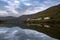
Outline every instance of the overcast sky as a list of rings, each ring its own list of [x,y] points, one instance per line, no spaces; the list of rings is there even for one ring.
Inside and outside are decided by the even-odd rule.
[[[42,11],[52,6],[56,5],[60,3],[60,0],[0,0],[0,16],[19,16],[29,14],[34,14],[34,13]]]

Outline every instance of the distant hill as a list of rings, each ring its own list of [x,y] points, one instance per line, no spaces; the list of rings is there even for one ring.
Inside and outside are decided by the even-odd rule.
[[[5,16],[7,17],[0,17],[0,24],[16,24],[16,21],[17,17],[9,16]]]
[[[30,18],[34,15],[23,15],[17,18],[22,21],[23,21],[27,19],[28,18]]]
[[[49,8],[48,9],[41,12],[39,12],[35,14],[34,14],[29,18],[31,19],[35,19],[40,18],[49,17],[53,19],[55,21],[59,21],[60,19],[60,4]],[[27,15],[27,17],[28,17],[28,16]],[[26,17],[25,16],[25,18],[26,18]]]
[[[50,17],[60,16],[60,4],[52,7],[51,7],[44,11],[36,13],[32,18],[36,18],[43,17],[52,16]]]
[[[13,19],[18,17],[9,16],[5,16],[7,17],[0,17],[0,21],[2,19]]]
[[[21,18],[37,18],[42,17],[53,16],[51,17],[58,15],[59,17],[60,13],[60,4],[55,6],[54,6],[47,9],[41,12],[36,13],[31,15],[25,15],[19,17]]]
[[[21,26],[22,28],[31,28],[31,29],[34,29],[38,31],[45,33],[55,38],[57,38],[60,39],[59,32],[60,32],[59,28],[60,28],[60,24],[58,26],[56,24],[53,24],[53,23],[52,24],[49,24],[50,26],[52,26],[51,28],[40,27],[41,25],[40,26],[36,26],[36,25],[35,26],[29,26],[29,27],[27,27],[27,25],[29,22],[26,22],[26,21],[29,17],[30,19],[44,18],[44,17],[51,17],[51,19],[53,19],[54,21],[60,21],[60,4],[49,8],[48,9],[41,12],[39,12],[35,14],[31,14],[31,15],[23,15],[19,17],[12,17],[12,16],[7,16],[7,17],[0,17],[0,24],[7,24],[7,25],[16,25],[16,26]],[[42,22],[40,19],[39,21],[35,21],[33,22],[34,24],[39,22],[40,23],[40,21]],[[44,26],[43,24],[42,26]],[[32,22],[32,21],[29,21]],[[43,20],[44,21],[44,20]],[[46,21],[46,20],[45,20]],[[51,20],[50,20],[51,21]],[[48,24],[48,23],[47,23]],[[46,25],[45,25],[46,26]],[[53,26],[52,26],[53,25]],[[48,27],[48,26],[47,27]]]
[[[27,20],[29,17],[30,19],[34,19],[34,18],[37,19],[38,18],[50,17],[53,18],[54,20],[60,20],[60,4],[59,5],[54,6],[47,9],[48,9],[41,12],[39,12],[35,14],[31,14],[31,15],[23,15],[19,17],[12,17],[12,16],[8,16],[8,17],[0,17],[0,21],[1,19],[4,19],[4,20],[7,19],[6,21],[8,20],[8,22],[11,22],[12,23],[12,22],[15,23],[16,21],[17,23],[22,23]],[[9,19],[9,20],[8,19]]]
[[[26,21],[24,22],[26,24],[27,22],[28,28],[35,29],[36,30],[44,33],[52,37],[60,39],[60,36],[59,36],[60,34],[59,33],[60,33],[59,27],[60,28],[60,4],[59,5],[54,6],[47,9],[48,9],[41,12],[38,12],[38,13],[34,14],[33,15],[29,17],[27,16],[25,18],[27,17],[28,18],[30,19],[27,21],[27,18]],[[50,19],[47,20],[43,19],[47,17],[50,17]],[[34,20],[34,19],[42,18],[42,20]],[[46,25],[50,25],[50,28],[46,28],[47,27]],[[43,26],[45,25],[46,27]],[[32,19],[33,19],[33,20]],[[41,25],[40,25],[41,24]]]

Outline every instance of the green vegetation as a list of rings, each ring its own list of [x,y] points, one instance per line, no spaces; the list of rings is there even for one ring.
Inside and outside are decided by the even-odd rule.
[[[27,20],[24,21],[25,25],[27,23],[28,26],[27,27],[31,29],[38,30],[36,31],[42,32],[50,36],[55,38],[60,39],[60,3],[59,5],[51,7],[44,11],[36,13],[35,15],[34,13],[32,17],[27,19]],[[41,19],[40,20],[40,18],[41,18]]]
[[[56,23],[60,22],[60,3],[59,5],[51,7],[44,11],[34,14],[30,19],[33,19],[42,18],[42,20],[36,21],[35,21],[29,20],[28,23],[30,21],[30,23],[33,23],[36,22],[34,23],[38,22],[36,23],[41,22],[39,23],[44,22],[50,22],[48,23],[52,22],[56,22]],[[50,19],[48,20],[44,20],[45,17],[50,17]]]
[[[1,26],[6,26],[6,25],[8,26],[11,27],[11,25],[16,26],[16,25],[21,27],[22,26],[22,28],[29,28],[29,29],[34,29],[34,30],[37,30],[37,31],[42,32],[52,37],[57,38],[57,39],[60,39],[60,24],[59,23],[60,23],[60,5],[55,6],[48,8],[47,10],[32,15],[23,15],[24,16],[18,17],[18,18],[12,17],[10,18],[10,17],[6,17],[6,18],[4,17],[4,18],[0,18],[0,23],[2,23],[2,24],[0,24]],[[48,18],[47,20],[46,18]],[[56,24],[57,22],[58,24]],[[3,24],[3,23],[5,23]],[[29,20],[28,19],[29,19]]]

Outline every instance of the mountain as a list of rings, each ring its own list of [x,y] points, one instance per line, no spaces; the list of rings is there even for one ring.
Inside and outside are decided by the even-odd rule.
[[[28,18],[33,19],[42,18],[46,17],[50,17],[54,19],[55,20],[60,20],[60,4],[49,8],[48,9],[41,12],[39,12],[35,14],[27,15],[23,15],[19,17],[14,17],[10,16],[6,17],[0,17],[1,20],[1,18],[4,19],[9,19],[10,17],[10,21],[8,22],[16,22],[21,24],[22,23],[28,19]]]
[[[60,4],[49,8],[48,9],[41,12],[39,12],[35,14],[34,13],[30,19],[33,19],[42,18],[42,20],[43,22],[45,17],[50,17],[52,19],[48,21],[54,20],[55,21],[60,21]],[[28,15],[27,17],[29,18]],[[26,18],[26,17],[25,16],[25,18]],[[46,21],[46,20],[45,19],[45,21]]]
[[[22,21],[26,20],[27,19],[32,17],[34,15],[23,15],[17,18],[20,19]]]
[[[16,24],[17,23],[16,19],[18,18],[16,17],[11,16],[7,16],[5,17],[0,17],[0,24]]]
[[[36,13],[34,16],[37,18],[38,17],[42,17],[51,16],[55,16],[55,14],[60,14],[60,4],[52,7],[51,7],[44,11]]]
[[[18,17],[9,16],[5,16],[7,17],[0,17],[0,19],[13,19]]]
[[[0,22],[6,23],[5,24],[10,25],[11,24],[11,25],[16,25],[21,27],[22,26],[24,28],[34,29],[41,32],[45,33],[49,35],[52,37],[60,39],[60,36],[59,36],[60,34],[59,34],[60,33],[60,24],[59,25],[56,25],[56,24],[49,24],[50,26],[48,26],[48,23],[46,25],[45,24],[43,25],[42,23],[41,25],[39,24],[38,26],[35,25],[34,26],[29,26],[27,27],[27,23],[29,23],[29,21],[32,23],[36,24],[35,23],[40,23],[40,21],[42,22],[42,20],[36,21],[33,20],[34,22],[33,22],[31,20],[28,21],[28,22],[26,22],[29,17],[30,19],[38,19],[39,18],[51,17],[51,19],[48,20],[53,21],[51,20],[52,18],[54,21],[60,21],[60,4],[59,5],[54,6],[47,9],[48,10],[42,11],[42,12],[39,12],[35,14],[32,14],[32,15],[24,15],[17,18],[9,16],[9,17],[0,17],[0,18],[3,18],[4,20],[1,21],[0,19]],[[45,22],[46,20],[43,19],[43,20]],[[12,18],[12,19],[8,19],[8,18]],[[4,18],[7,18],[7,19],[4,19]],[[43,27],[44,25],[45,27]],[[54,25],[52,26],[52,25]],[[51,27],[50,27],[51,26]],[[49,27],[50,27],[50,28]]]
[[[41,12],[39,12],[35,14],[31,15],[33,16],[30,15],[30,17],[26,16],[25,15],[24,19],[27,18],[24,23],[25,23],[25,26],[27,23],[29,29],[30,28],[36,30],[40,32],[42,32],[54,38],[60,39],[60,35],[59,37],[60,33],[59,35],[60,31],[60,4],[49,8],[48,9]],[[39,18],[42,18],[42,20],[35,20]],[[50,17],[50,19],[46,19],[46,17]],[[28,17],[29,19],[27,22]]]

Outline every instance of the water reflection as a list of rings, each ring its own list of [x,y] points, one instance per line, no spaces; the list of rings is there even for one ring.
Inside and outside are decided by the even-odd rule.
[[[51,25],[43,24],[27,24],[27,26],[35,26],[44,27],[49,28],[50,26]]]
[[[36,31],[42,32],[54,38],[60,39],[60,35],[59,37],[60,33],[60,24],[27,24],[27,27],[31,29],[38,30]]]
[[[50,25],[43,25],[45,26],[43,27],[50,28]]]
[[[7,28],[9,27],[0,27],[0,40],[59,40],[57,39],[52,38],[45,34],[40,32],[38,32],[34,30],[28,29],[24,29],[17,27]]]
[[[60,36],[59,35],[60,35],[60,24],[28,24],[25,26],[24,27],[20,26],[17,27],[17,25],[11,25],[10,23],[8,26],[7,24],[2,24],[2,25],[0,24],[0,32],[1,33],[0,36],[2,36],[2,37],[0,37],[1,38],[4,37],[3,35],[5,35],[6,33],[8,34],[7,37],[4,38],[8,38],[8,36],[11,37],[10,34],[13,33],[12,35],[14,35],[15,37],[13,38],[13,36],[12,36],[12,39],[8,39],[8,40],[15,40],[14,38],[16,37],[16,40],[21,37],[22,39],[21,40],[25,40],[25,39],[22,38],[25,38],[27,36],[27,39],[26,40],[39,40],[40,39],[40,37],[42,37],[41,40],[43,39],[43,40],[45,40],[45,37],[41,36],[41,31],[43,35],[45,34],[45,35],[47,36],[47,35],[51,37],[48,40],[55,40],[54,38],[56,38],[56,39],[60,39]],[[38,32],[39,33],[39,35],[37,34],[37,36],[36,35],[35,33],[37,33],[37,31],[40,31]],[[17,34],[18,36],[17,36],[14,33],[16,33],[16,32],[19,33]],[[22,28],[26,28],[26,29],[22,29]],[[19,30],[20,33],[17,32]],[[21,32],[23,32],[24,34],[21,33]],[[22,30],[25,30],[25,31],[22,31]],[[35,32],[35,30],[38,30]],[[27,35],[29,35],[28,37]],[[52,37],[52,39],[50,39]],[[32,30],[32,29],[34,29]],[[30,34],[30,33],[32,33]],[[45,33],[43,34],[43,33]],[[46,35],[46,34],[48,34]],[[36,38],[36,37],[38,37]],[[22,29],[22,30],[21,29]],[[2,30],[2,31],[1,30]],[[40,33],[39,32],[40,32]],[[20,35],[20,36],[19,36]],[[25,35],[25,36],[24,35]],[[39,35],[40,35],[40,36]],[[21,36],[22,36],[22,37]],[[36,37],[35,36],[36,36]],[[30,38],[31,38],[31,39]],[[4,40],[5,40],[5,39]],[[7,40],[7,39],[6,39]],[[47,39],[46,40],[47,40]]]

